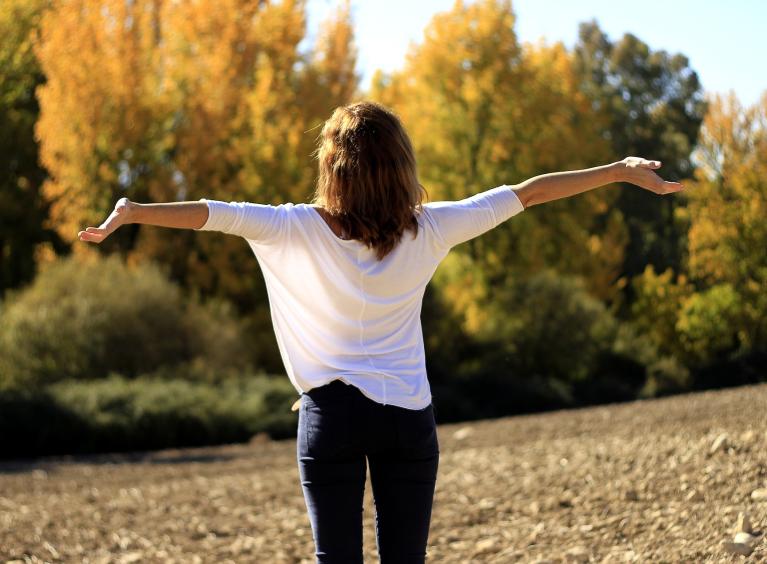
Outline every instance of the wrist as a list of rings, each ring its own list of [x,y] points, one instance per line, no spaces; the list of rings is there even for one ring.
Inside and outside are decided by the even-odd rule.
[[[609,165],[609,172],[610,182],[623,182],[626,180],[624,179],[625,163],[622,161],[618,161]]]
[[[125,223],[128,224],[136,223],[140,223],[140,214],[142,206],[138,203],[127,201],[126,206],[126,214]]]

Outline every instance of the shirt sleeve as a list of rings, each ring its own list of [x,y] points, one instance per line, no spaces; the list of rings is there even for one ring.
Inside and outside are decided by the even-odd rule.
[[[245,202],[227,202],[202,198],[198,201],[205,201],[209,210],[208,218],[204,225],[196,230],[201,231],[219,231],[224,233],[243,237],[248,240],[263,242],[270,242],[278,239],[286,228],[288,207],[285,203],[278,206]]]
[[[450,248],[485,233],[525,209],[512,187],[507,185],[502,185],[458,201],[449,201],[431,202],[423,205],[430,211],[437,231],[444,245]]]

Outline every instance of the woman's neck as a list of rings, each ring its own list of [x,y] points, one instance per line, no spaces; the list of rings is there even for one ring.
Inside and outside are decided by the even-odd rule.
[[[323,219],[328,225],[336,236],[342,239],[348,239],[348,238],[342,227],[336,218],[335,218],[328,212],[322,208],[318,206],[314,207],[319,213]]]

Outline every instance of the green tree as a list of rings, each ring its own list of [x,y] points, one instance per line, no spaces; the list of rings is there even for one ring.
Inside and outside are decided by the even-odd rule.
[[[681,359],[685,358],[680,334],[677,323],[687,300],[694,295],[694,286],[683,272],[675,275],[673,269],[668,268],[661,273],[656,273],[652,265],[647,265],[642,274],[632,279],[633,290],[635,297],[631,305],[632,314],[631,318],[633,326],[643,335],[650,339],[662,354]]]
[[[701,85],[687,58],[681,54],[670,54],[662,50],[655,51],[632,34],[625,34],[618,42],[611,42],[595,21],[581,24],[578,41],[574,50],[576,69],[581,81],[581,89],[589,98],[594,109],[602,115],[607,125],[603,133],[616,155],[644,155],[662,161],[665,175],[672,181],[691,177],[693,168],[690,157],[705,111]],[[622,187],[617,203],[627,223],[629,239],[622,269],[624,276],[631,277],[640,274],[647,264],[653,264],[660,272],[669,267],[679,271],[685,247],[685,228],[675,221],[675,209],[685,204],[681,198],[664,198],[660,200],[648,192]]]

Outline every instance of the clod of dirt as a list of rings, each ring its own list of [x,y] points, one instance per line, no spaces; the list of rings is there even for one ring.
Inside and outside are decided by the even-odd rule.
[[[711,446],[709,452],[710,454],[714,454],[720,450],[724,450],[728,445],[728,436],[725,432],[716,437]]]
[[[738,532],[734,537],[734,542],[743,544],[754,545],[758,541],[758,537],[745,532]]]
[[[586,548],[581,546],[577,546],[572,548],[565,553],[565,562],[570,563],[588,563],[590,559],[589,552]]]
[[[742,533],[753,534],[753,528],[748,514],[744,512],[740,512],[738,516],[735,533]]]
[[[463,427],[453,433],[453,438],[459,441],[463,440],[467,438],[473,434],[473,429],[470,427]]]
[[[755,536],[751,522],[748,514],[744,512],[740,512],[738,516],[734,537],[732,541],[724,541],[723,546],[724,550],[729,553],[748,556],[752,553],[756,545],[759,541],[759,537]]]
[[[757,438],[757,434],[753,429],[749,429],[740,435],[740,442],[747,444],[754,442]]]
[[[723,549],[727,552],[731,554],[736,554],[740,555],[749,556],[753,551],[753,546],[747,544],[730,541],[724,541],[723,544]]]
[[[474,554],[476,555],[483,554],[491,552],[496,552],[499,547],[499,542],[497,538],[491,537],[478,541],[475,545],[475,549]]]

